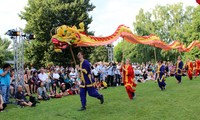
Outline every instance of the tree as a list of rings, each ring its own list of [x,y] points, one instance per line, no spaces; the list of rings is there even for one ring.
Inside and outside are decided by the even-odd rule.
[[[188,36],[187,40],[189,41],[187,42],[192,42],[194,40],[200,40],[200,18],[199,20],[200,16],[200,6],[197,6],[194,10],[193,8],[191,13],[192,15],[192,21],[190,25],[186,26],[186,27],[190,28],[186,31],[186,35]],[[195,56],[196,55],[200,55],[200,51],[199,48],[194,48],[191,52],[185,53],[185,59],[190,58],[190,59],[193,58],[194,60]]]
[[[187,31],[189,30],[192,23],[193,19],[192,15],[194,10],[194,7],[189,6],[185,8],[184,8],[182,3],[178,3],[178,4],[169,5],[162,6],[158,5],[151,11],[146,12],[142,9],[141,8],[139,12],[134,23],[133,22],[135,33],[142,36],[153,34],[154,34],[161,38],[164,42],[169,43],[175,40],[179,40],[187,45],[192,41],[187,41],[191,36],[191,31]],[[177,57],[177,56],[181,54],[183,57],[185,53],[179,53],[177,50],[165,51],[162,50],[157,48],[151,47],[153,46],[143,45],[138,44],[136,45],[129,45],[133,47],[126,47],[129,54],[134,53],[135,55],[135,62],[145,62],[155,60],[155,57],[157,57],[157,60],[167,60],[174,61]]]
[[[0,54],[1,52],[0,57],[0,67],[2,67],[4,62],[4,61],[9,60],[13,60],[13,56],[12,51],[9,50],[9,47],[11,43],[12,42],[7,39],[4,39],[0,38]]]
[[[108,60],[108,52],[105,46],[99,46],[97,47],[96,47],[92,53],[90,55],[90,62],[93,63],[99,62],[102,61],[103,62],[107,62]]]
[[[115,61],[120,62],[126,62],[124,61],[126,57],[127,58],[130,58],[132,62],[133,61],[137,61],[136,58],[140,58],[135,56],[139,55],[139,51],[136,51],[134,50],[136,45],[132,44],[131,44],[128,42],[124,40],[123,40],[114,47],[114,53]]]
[[[122,42],[124,41],[120,42],[114,47],[114,60],[118,62],[121,62],[123,59],[123,47],[122,49],[124,42]]]
[[[152,11],[152,13],[149,12],[143,13],[143,10],[141,10],[136,18],[136,22],[134,24],[135,29],[137,34],[141,35],[145,35],[154,34],[158,36],[165,42],[169,44],[171,42],[175,40],[178,40],[187,44],[189,42],[185,40],[189,37],[184,33],[188,30],[189,25],[191,24],[192,18],[191,14],[194,8],[195,7],[188,6],[184,11],[183,3],[177,3],[179,4],[175,4],[163,6],[156,6]],[[157,59],[170,60],[174,60],[179,54],[177,50],[167,51],[160,51],[162,50],[156,48],[156,57],[160,56],[161,57]],[[145,47],[139,47],[140,49],[144,49],[144,48],[148,49],[148,53],[146,52],[147,54],[151,55],[150,59],[154,59],[153,54],[154,50],[153,48],[148,46],[143,46]],[[145,22],[140,22],[141,20],[141,16]],[[147,57],[148,55],[143,54]],[[141,31],[141,27],[143,28]]]
[[[64,65],[74,63],[71,61],[73,61],[69,48],[65,49],[62,53],[57,53],[53,51],[53,45],[50,40],[51,38],[50,31],[56,27],[64,24],[70,26],[74,25],[78,26],[79,22],[84,22],[85,26],[86,33],[91,33],[88,31],[88,26],[92,21],[92,17],[89,17],[89,16],[88,12],[92,11],[95,7],[94,5],[90,3],[90,0],[33,0],[29,0],[24,12],[21,12],[19,16],[23,19],[27,21],[26,27],[25,27],[24,31],[29,33],[31,32],[35,34],[36,38],[36,40],[30,42],[27,46],[25,50],[25,55],[27,62],[29,62],[34,65],[41,66],[47,65],[49,63],[54,63],[60,65],[60,64]],[[76,55],[78,51],[83,50],[86,54],[87,52],[86,57],[88,57],[91,52],[92,48],[87,48],[73,47],[73,48],[75,55]]]

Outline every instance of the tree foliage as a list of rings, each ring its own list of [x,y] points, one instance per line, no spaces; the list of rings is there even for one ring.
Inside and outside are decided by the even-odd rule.
[[[65,49],[62,53],[57,53],[53,51],[53,45],[50,40],[51,38],[50,31],[52,31],[56,27],[64,24],[70,26],[74,25],[78,26],[79,22],[84,22],[85,26],[86,33],[91,33],[86,30],[88,30],[88,26],[92,21],[92,17],[89,16],[88,12],[92,11],[95,7],[94,5],[90,3],[90,0],[29,0],[27,5],[24,10],[24,11],[21,12],[19,16],[23,19],[27,21],[26,27],[25,27],[24,31],[27,32],[31,32],[35,34],[36,38],[35,40],[30,42],[26,45],[25,54],[26,62],[29,63],[33,64],[37,66],[42,66],[47,65],[52,62],[59,65],[62,64],[62,65],[71,64],[73,63],[72,55],[71,54],[69,48]],[[86,57],[89,57],[88,53],[91,53],[92,48],[87,48],[73,47],[74,54],[76,55],[78,51],[82,50],[86,53]]]
[[[199,39],[199,35],[198,28],[200,24],[199,16],[200,12],[199,11],[199,7],[195,8],[191,6],[183,7],[183,3],[178,3],[176,4],[161,6],[159,5],[155,7],[152,11],[148,11],[146,12],[142,9],[141,8],[139,12],[134,23],[133,22],[134,29],[136,34],[143,36],[154,34],[158,36],[165,42],[169,44],[171,42],[175,40],[178,40],[186,45],[187,45],[193,41]],[[172,61],[176,60],[176,59],[178,55],[187,56],[188,53],[180,53],[176,50],[166,51],[146,45],[142,45],[138,44],[137,45],[133,45],[129,43],[130,45],[129,47],[125,47],[126,44],[122,45],[127,49],[123,52],[134,55],[134,58],[131,58],[132,61],[139,62],[155,61],[155,59],[164,60],[168,60]],[[119,58],[118,54],[115,54],[115,58]],[[127,58],[128,54],[124,53]],[[193,55],[193,52],[189,53]]]
[[[90,62],[92,63],[101,62],[99,61],[106,62],[108,61],[108,52],[106,47],[104,46],[100,46],[96,47],[92,53],[90,55]]]
[[[11,46],[11,41],[7,40],[9,39],[4,39],[0,38],[0,54],[1,52],[0,57],[0,67],[2,67],[2,66],[4,62],[4,61],[9,60],[13,60],[13,55],[11,51],[9,49],[10,44]]]

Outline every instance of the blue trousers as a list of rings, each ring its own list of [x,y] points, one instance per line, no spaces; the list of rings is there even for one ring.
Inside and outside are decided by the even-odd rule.
[[[8,85],[1,85],[2,98],[3,98],[4,103],[9,103],[9,96],[10,86]]]
[[[80,96],[82,107],[86,107],[86,100],[87,90],[89,95],[89,96],[94,97],[98,99],[100,99],[101,96],[94,87],[88,87],[84,88],[80,88]]]
[[[179,81],[177,82],[181,83],[182,77],[181,75],[175,75],[175,78]]]
[[[158,84],[158,85],[162,90],[164,86],[165,88],[166,84],[164,80],[163,79],[160,83],[160,80],[157,80]]]

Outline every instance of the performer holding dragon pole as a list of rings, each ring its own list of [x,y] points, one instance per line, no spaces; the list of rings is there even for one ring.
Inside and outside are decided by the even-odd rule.
[[[195,57],[195,79],[200,73],[200,59],[199,61],[197,54]]]
[[[175,76],[177,80],[178,84],[181,83],[182,79],[182,75],[183,63],[181,60],[181,56],[178,56],[178,58],[177,63]]]
[[[164,63],[162,61],[158,61],[158,66],[156,74],[156,79],[158,83],[158,85],[162,91],[166,89],[165,76],[165,66],[161,63]]]
[[[76,66],[77,70],[81,71],[80,72],[81,77],[80,90],[80,97],[82,106],[80,110],[80,111],[85,110],[86,110],[86,92],[88,92],[89,96],[94,97],[100,100],[100,103],[103,104],[104,102],[104,100],[103,95],[99,94],[95,88],[94,87],[94,81],[95,83],[94,79],[91,78],[91,67],[89,61],[83,58],[83,52],[79,52],[78,55],[77,55],[81,63],[80,62],[80,67],[78,66]]]
[[[132,88],[137,86],[136,85],[134,82],[134,71],[130,63],[130,59],[126,59],[126,65],[122,65],[123,75],[123,79],[124,85],[126,89],[128,95],[131,101],[135,96],[135,89]]]
[[[186,67],[189,79],[192,80],[193,78],[193,65],[192,60],[191,62],[189,58],[186,64]]]

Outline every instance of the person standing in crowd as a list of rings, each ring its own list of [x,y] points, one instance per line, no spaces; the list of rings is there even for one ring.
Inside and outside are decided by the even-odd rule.
[[[114,86],[113,82],[114,78],[114,70],[112,62],[110,62],[108,67],[107,68],[108,75],[107,82],[108,86]]]
[[[121,79],[120,72],[120,68],[121,66],[119,62],[116,67],[115,74],[115,79],[117,87],[119,85],[121,85]]]
[[[2,93],[3,101],[4,103],[8,104],[9,103],[9,99],[10,87],[10,81],[11,77],[10,79],[10,73],[11,65],[6,63],[5,65],[4,63],[3,69],[0,69],[0,88]]]
[[[200,76],[200,60],[198,59],[198,55],[196,55],[195,58],[195,79],[199,74]]]
[[[89,61],[85,59],[84,58],[83,52],[79,52],[77,56],[80,62],[80,67],[78,66],[76,66],[77,70],[79,70],[81,75],[80,92],[80,97],[82,106],[80,110],[81,111],[86,110],[86,92],[88,91],[89,96],[94,97],[100,100],[100,103],[103,104],[104,102],[104,100],[103,95],[99,94],[95,88],[94,87],[94,79],[91,78],[91,67]]]
[[[101,65],[100,70],[100,74],[101,78],[100,76],[100,81],[104,81],[105,82],[107,74],[106,73],[106,65],[102,63],[99,65]]]
[[[94,68],[92,65],[91,67],[92,71],[91,69],[91,73],[96,83],[98,81],[99,75],[95,64]]]
[[[165,76],[165,66],[161,63],[164,63],[162,61],[158,61],[158,68],[156,74],[156,79],[158,83],[158,85],[162,91],[166,89]]]
[[[126,89],[128,95],[131,101],[135,96],[135,89],[131,88],[134,87],[136,87],[136,84],[134,82],[134,71],[131,64],[130,63],[130,59],[126,59],[126,65],[122,65],[123,76],[124,80],[123,78],[124,85]]]
[[[189,58],[188,60],[185,67],[187,71],[189,79],[192,80],[193,78],[192,74],[193,76],[193,64],[190,60]]]
[[[98,63],[95,64],[95,69],[97,70],[98,74],[97,82],[98,81],[100,81],[100,64]]]
[[[178,56],[177,64],[176,68],[176,72],[175,76],[177,80],[178,84],[180,84],[182,80],[182,76],[183,62],[181,60],[181,56]]]
[[[99,81],[102,81],[103,79],[103,72],[104,70],[102,62],[100,62],[99,65],[99,72],[98,70],[99,74]]]

